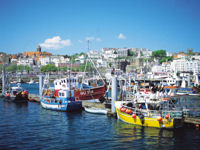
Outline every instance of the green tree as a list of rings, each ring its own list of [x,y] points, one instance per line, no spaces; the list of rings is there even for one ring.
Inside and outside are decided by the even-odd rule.
[[[41,71],[42,73],[49,72],[56,72],[58,70],[56,66],[53,64],[49,64],[47,65],[46,65],[42,67],[41,66]]]
[[[25,66],[23,65],[18,65],[17,67],[17,71],[22,72],[25,70]]]
[[[80,70],[82,72],[86,71],[85,70],[85,66],[86,68],[86,70],[87,72],[91,70],[92,66],[92,64],[91,63],[87,63],[87,67],[86,64],[86,63],[82,64],[81,63]]]
[[[153,51],[152,53],[152,57],[154,57],[158,59],[162,57],[166,57],[166,51],[164,50],[156,50],[158,51]]]
[[[3,64],[0,64],[0,71],[4,70],[3,69]]]
[[[167,61],[167,59],[168,58],[164,57],[160,59],[159,62],[161,65],[162,63]]]
[[[130,50],[129,52],[129,56],[135,56],[135,55],[134,51]]]
[[[16,72],[17,70],[17,64],[12,64],[10,65],[6,68],[7,73],[8,72]]]
[[[61,71],[65,71],[63,72],[67,71],[68,68],[66,67],[60,67],[58,69]]]
[[[112,63],[110,61],[109,63],[109,67],[112,67]]]
[[[167,59],[169,61],[173,61],[173,56],[168,56]]]

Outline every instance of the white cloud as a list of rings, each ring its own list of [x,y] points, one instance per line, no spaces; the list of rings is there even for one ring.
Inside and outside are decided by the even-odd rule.
[[[102,41],[101,38],[96,38],[96,39],[97,42],[101,42]]]
[[[87,41],[90,40],[88,41],[92,41],[96,38],[92,37],[86,37],[85,40]]]
[[[118,39],[126,39],[126,36],[123,34],[121,33],[118,35]]]
[[[41,43],[40,46],[47,49],[59,49],[64,47],[72,45],[71,44],[71,40],[70,39],[62,40],[61,40],[60,36],[56,36],[52,38],[50,38],[45,40],[44,43]]]

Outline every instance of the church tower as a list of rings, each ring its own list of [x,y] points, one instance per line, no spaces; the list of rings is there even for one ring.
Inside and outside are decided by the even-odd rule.
[[[41,49],[40,45],[38,45],[37,50],[37,52],[41,52]]]

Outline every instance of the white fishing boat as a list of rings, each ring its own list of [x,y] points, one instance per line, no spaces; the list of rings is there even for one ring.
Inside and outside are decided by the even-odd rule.
[[[86,112],[96,114],[103,114],[103,115],[107,114],[108,110],[106,109],[101,108],[97,108],[85,106],[84,108]]]

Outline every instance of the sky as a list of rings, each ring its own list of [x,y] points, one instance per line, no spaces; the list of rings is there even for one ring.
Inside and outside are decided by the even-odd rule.
[[[146,48],[152,50],[156,50],[163,49],[169,52],[177,52],[182,51],[186,52],[188,48],[192,48],[196,52],[200,52],[200,0],[0,0],[0,52],[6,52],[7,54],[11,54],[28,51],[36,51],[37,46],[41,44],[42,50],[56,54],[66,54],[71,55],[75,53],[88,52],[87,44],[87,40],[90,40],[90,49],[100,50],[103,48]]]

